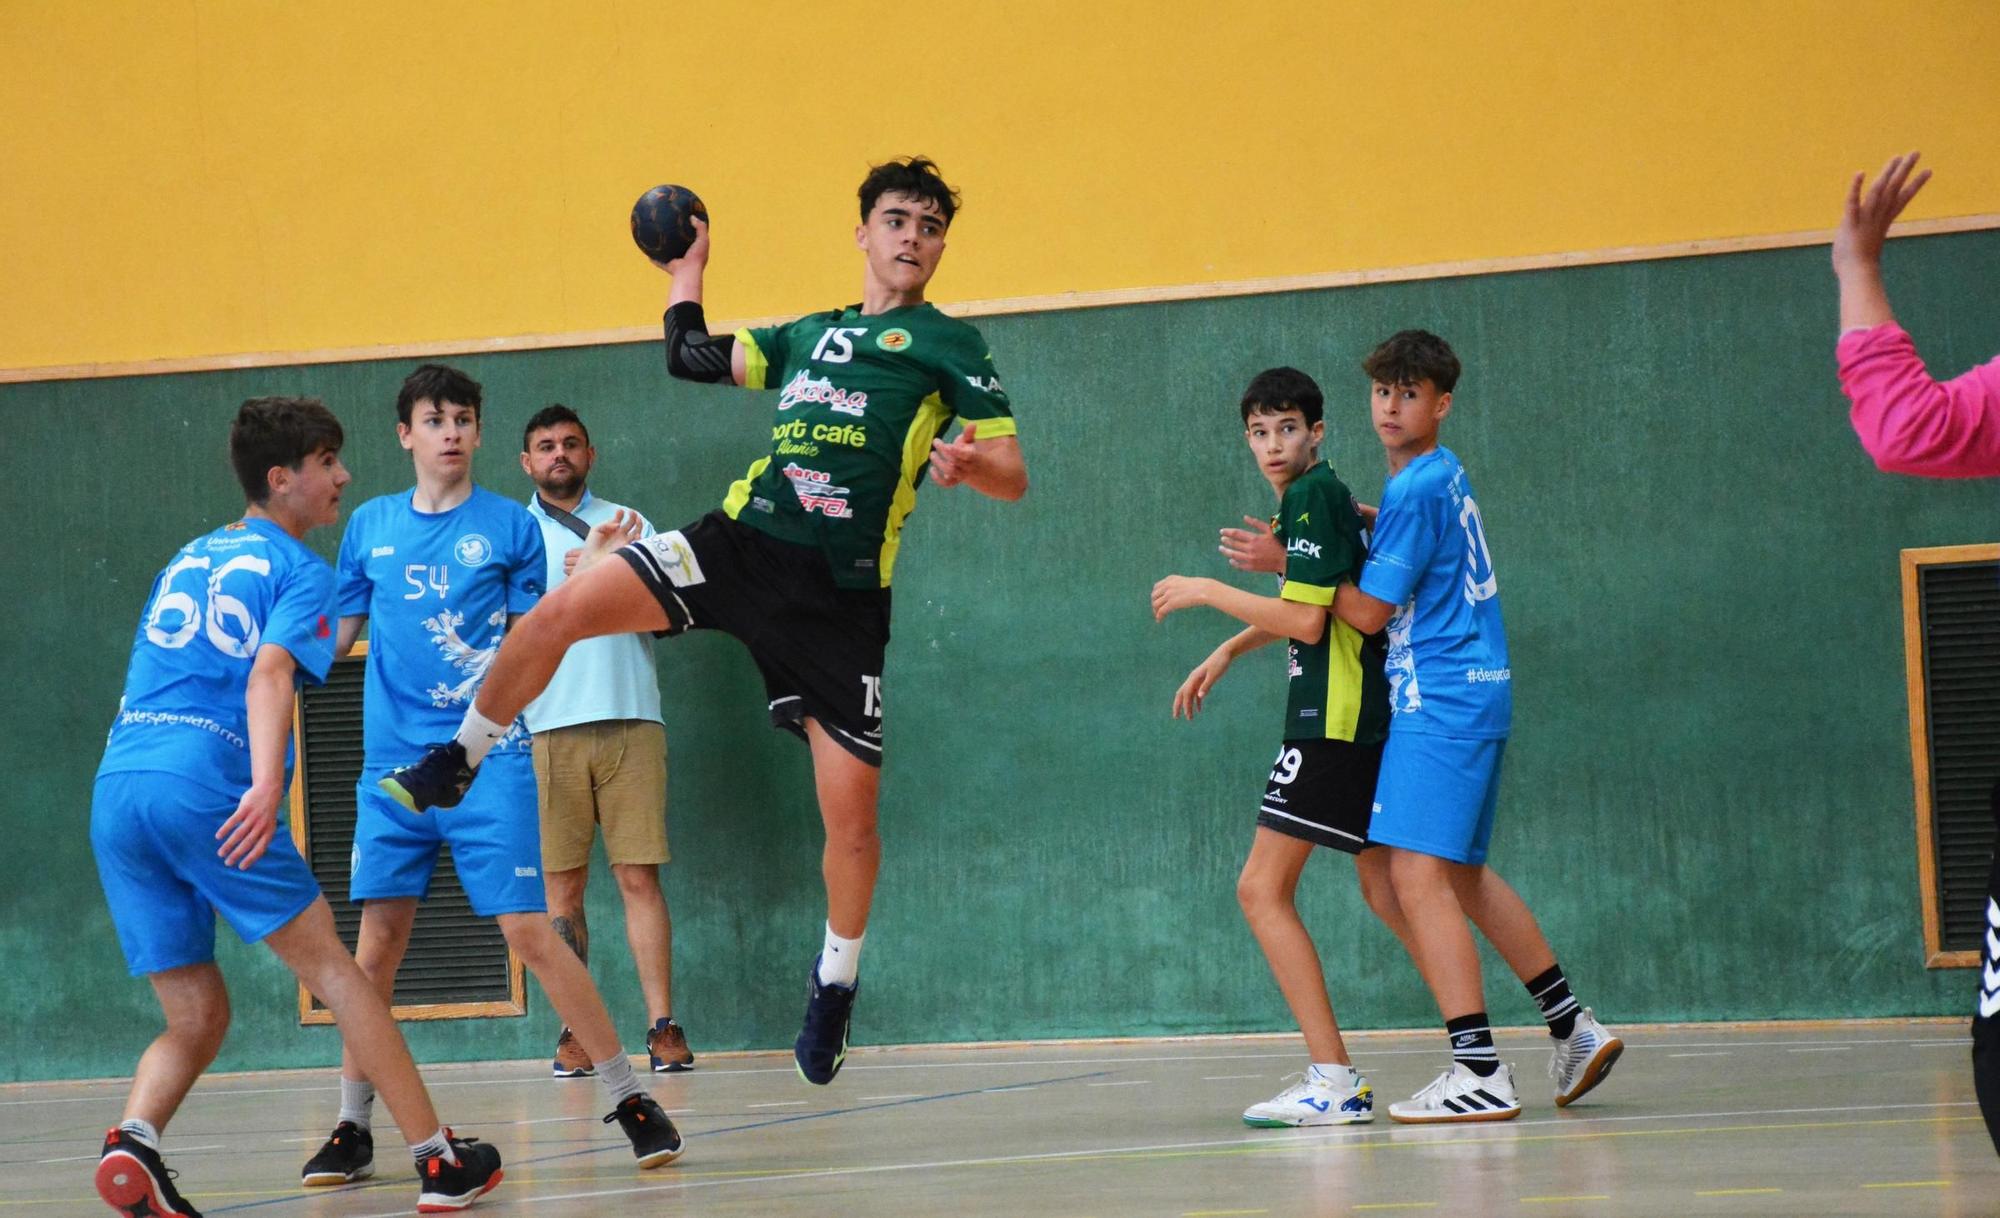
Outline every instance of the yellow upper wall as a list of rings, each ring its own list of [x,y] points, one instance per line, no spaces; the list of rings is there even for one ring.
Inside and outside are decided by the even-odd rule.
[[[716,219],[709,312],[734,318],[794,313],[851,299],[858,285],[853,188],[869,162],[908,151],[934,155],[967,200],[933,295],[945,302],[1292,275],[1829,228],[1845,174],[1917,145],[1940,173],[1912,217],[1999,213],[2000,3],[1898,0],[1272,4],[1015,2],[873,5],[838,3],[278,3],[256,0],[82,4],[15,0],[0,6],[0,369],[588,331],[648,324],[666,283],[630,246],[625,216],[641,189],[668,180],[697,188]]]

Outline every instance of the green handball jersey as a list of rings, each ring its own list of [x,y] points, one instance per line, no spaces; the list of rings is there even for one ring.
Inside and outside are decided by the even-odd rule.
[[[932,443],[956,417],[976,426],[977,439],[1015,435],[1015,421],[983,338],[976,329],[924,303],[863,316],[856,306],[809,315],[782,326],[737,331],[746,359],[746,387],[779,391],[771,448],[730,490],[723,506],[727,515],[779,539],[822,548],[840,588],[888,588],[904,523],[915,505],[917,486],[927,470]]]
[[[1289,685],[1284,738],[1289,740],[1322,738],[1373,744],[1386,738],[1389,719],[1388,688],[1384,674],[1385,642],[1383,635],[1364,636],[1332,615],[1318,644],[1289,641]],[[1286,547],[1286,567],[1280,596],[1283,600],[1330,607],[1340,581],[1357,581],[1368,554],[1362,538],[1363,524],[1351,494],[1326,462],[1317,463],[1286,488],[1273,531]]]

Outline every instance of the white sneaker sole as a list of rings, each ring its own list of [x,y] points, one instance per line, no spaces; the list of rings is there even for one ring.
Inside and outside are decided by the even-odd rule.
[[[1259,1128],[1281,1128],[1326,1127],[1370,1123],[1375,1119],[1372,1112],[1361,1114],[1349,1113],[1337,1115],[1333,1113],[1302,1118],[1267,1116],[1255,1116],[1247,1112],[1241,1117],[1244,1125]]]
[[[1576,1082],[1569,1091],[1556,1093],[1555,1102],[1558,1107],[1565,1107],[1579,1099],[1598,1085],[1610,1071],[1622,1053],[1624,1045],[1621,1039],[1614,1036],[1600,1044],[1596,1051],[1583,1068]]]
[[[1403,1124],[1429,1124],[1495,1122],[1514,1119],[1521,1114],[1521,1108],[1517,1105],[1508,1109],[1490,1109],[1464,1113],[1435,1110],[1407,1111],[1399,1112],[1396,1104],[1390,1107],[1389,1114],[1392,1121]]]

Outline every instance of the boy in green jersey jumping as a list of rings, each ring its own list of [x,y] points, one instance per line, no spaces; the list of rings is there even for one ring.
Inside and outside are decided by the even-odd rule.
[[[1263,597],[1210,579],[1170,576],[1158,582],[1151,597],[1156,618],[1199,604],[1213,607],[1248,624],[1193,670],[1176,693],[1172,713],[1193,719],[1215,682],[1247,651],[1287,639],[1289,686],[1283,741],[1256,819],[1255,839],[1238,883],[1238,900],[1306,1041],[1311,1063],[1299,1083],[1244,1111],[1243,1120],[1253,1126],[1319,1126],[1373,1121],[1373,1092],[1367,1080],[1354,1070],[1329,1002],[1320,958],[1293,900],[1302,870],[1315,845],[1353,854],[1365,901],[1400,938],[1403,925],[1380,850],[1371,850],[1366,832],[1389,718],[1382,635],[1365,636],[1330,614],[1337,585],[1357,578],[1366,557],[1362,517],[1351,493],[1317,453],[1324,434],[1322,393],[1310,376],[1288,367],[1258,373],[1239,404],[1251,453],[1280,500],[1272,533],[1284,548],[1283,581],[1278,597]]]
[[[779,326],[710,337],[701,305],[709,239],[705,222],[688,254],[662,266],[674,277],[664,325],[668,368],[675,377],[779,391],[770,449],[729,490],[720,509],[685,527],[623,545],[615,561],[584,567],[512,627],[455,739],[383,782],[413,807],[453,805],[491,744],[545,686],[571,642],[601,634],[720,629],[745,641],[764,678],[773,722],[809,742],[826,838],[822,866],[828,901],[824,946],[810,974],[807,1014],[794,1051],[800,1073],[812,1083],[829,1083],[844,1061],[858,962],[880,860],[877,807],[883,743],[882,672],[890,619],[890,583],[904,525],[924,477],[1010,502],[1024,495],[1028,480],[1009,403],[978,330],[941,313],[924,299],[959,201],[929,160],[916,158],[876,166],[860,186],[856,244],[865,260],[861,301]],[[630,539],[620,520],[594,530],[598,545]],[[966,424],[949,443],[941,437],[955,416]]]

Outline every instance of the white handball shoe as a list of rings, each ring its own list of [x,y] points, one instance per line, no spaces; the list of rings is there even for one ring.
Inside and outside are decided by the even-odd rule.
[[[1303,1075],[1290,1076],[1301,1080],[1269,1100],[1253,1105],[1242,1114],[1245,1125],[1270,1128],[1341,1125],[1372,1122],[1374,1114],[1372,1088],[1364,1076],[1350,1069],[1348,1082],[1328,1078],[1310,1069]]]
[[[1597,1086],[1609,1072],[1623,1051],[1623,1041],[1596,1020],[1591,1008],[1583,1008],[1569,1037],[1557,1042],[1549,1063],[1548,1072],[1555,1085],[1555,1102],[1558,1107],[1566,1107]]]
[[[1517,1117],[1521,1111],[1511,1066],[1503,1063],[1493,1075],[1483,1078],[1463,1064],[1455,1062],[1450,1068],[1408,1101],[1390,1104],[1389,1115],[1395,1122],[1416,1124],[1429,1123],[1502,1121]]]

